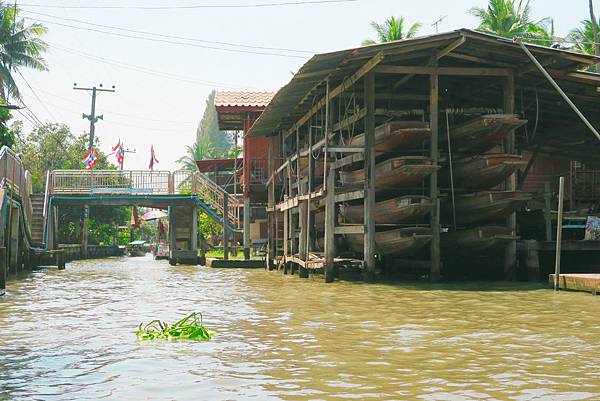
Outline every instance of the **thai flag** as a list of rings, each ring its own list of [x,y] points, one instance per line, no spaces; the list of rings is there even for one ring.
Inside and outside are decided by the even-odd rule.
[[[159,163],[158,158],[157,160],[153,146],[152,144],[151,147],[151,156],[149,166],[149,168],[152,172],[155,163]]]
[[[119,142],[112,149],[113,152],[115,152],[117,160],[118,163],[122,170],[123,165],[125,152],[124,149],[124,145],[119,138]]]
[[[89,170],[93,169],[98,157],[97,154],[96,149],[95,151],[94,147],[90,147],[83,160],[83,162],[85,169]]]

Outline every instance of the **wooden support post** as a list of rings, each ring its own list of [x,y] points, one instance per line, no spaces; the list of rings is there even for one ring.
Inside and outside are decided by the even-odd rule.
[[[83,252],[82,258],[87,259],[88,258],[89,226],[89,220],[90,208],[88,204],[84,206],[83,214],[82,237],[82,254]]]
[[[169,264],[173,266],[177,265],[177,260],[176,256],[177,252],[177,243],[176,238],[177,240],[176,232],[177,228],[176,216],[175,206],[169,206],[168,209],[169,231]]]
[[[223,218],[223,248],[224,254],[223,259],[228,261],[229,257],[229,228],[227,216],[228,207],[229,205],[228,194],[226,191],[223,195],[223,211],[224,209]]]
[[[515,109],[515,88],[514,75],[512,74],[504,78],[503,91],[504,102],[503,106],[505,114],[513,114]],[[506,279],[516,279],[517,258],[516,245],[516,240],[512,240],[507,246],[505,252],[504,272]],[[509,133],[504,142],[504,153],[509,154],[515,153],[515,132],[514,130]],[[506,179],[505,187],[507,191],[516,191],[516,172]],[[517,232],[516,217],[516,213],[512,213],[507,219],[507,226],[515,233]]]
[[[275,169],[274,160],[274,138],[269,138],[268,143],[268,164],[267,168],[269,177],[271,178],[268,184],[268,208],[271,212],[268,212],[268,246],[267,267],[269,270],[273,270],[275,261],[277,257],[277,219],[278,215],[275,209],[275,182],[276,180],[274,174]]]
[[[526,263],[528,276],[528,280],[532,282],[539,282],[540,278],[540,269],[539,252],[536,245],[537,241],[535,240],[527,240],[525,242],[527,251],[526,254]]]
[[[250,259],[250,249],[251,245],[250,234],[251,207],[249,194],[245,192],[244,196],[243,215],[243,234],[244,256],[245,261]],[[244,191],[248,191],[247,189]]]
[[[4,295],[5,293],[6,286],[6,282],[8,271],[7,266],[8,268],[7,259],[7,251],[6,247],[0,247],[0,295]]]
[[[207,244],[203,234],[199,232],[200,249],[200,253],[199,264],[204,266],[205,264],[206,266],[206,254]]]
[[[551,211],[552,205],[551,200],[552,198],[550,182],[544,182],[544,199],[545,203],[544,216],[545,221],[546,241],[551,242],[552,240],[552,228]]]
[[[562,236],[563,217],[564,201],[564,187],[565,183],[564,177],[560,177],[559,186],[558,213],[556,240],[555,272],[554,279],[554,290],[558,291],[560,287],[560,280],[561,258]]]
[[[335,274],[334,260],[336,251],[335,246],[335,229],[336,215],[335,192],[335,170],[330,168],[327,178],[327,187],[325,209],[325,281],[328,283],[333,282]]]
[[[198,222],[198,207],[194,204],[191,208],[192,212],[191,221],[190,234],[191,250],[194,251],[195,259],[195,264],[199,264],[200,260],[198,256],[198,247],[200,239],[199,237]]]
[[[437,282],[441,279],[440,268],[440,221],[438,183],[438,171],[431,173],[430,180],[430,197],[434,205],[433,211],[430,215],[430,224],[432,231],[432,237],[430,253],[431,262],[430,275],[431,282]],[[430,155],[433,165],[438,165],[439,161],[438,139],[439,135],[439,125],[438,121],[439,117],[439,77],[436,72],[430,75],[430,120],[431,138]]]
[[[299,205],[299,224],[300,228],[299,245],[299,258],[303,261],[307,261],[308,257],[306,244],[308,227],[307,224],[307,217],[309,210],[307,201],[301,201]],[[299,278],[308,278],[309,274],[308,270],[304,267],[300,266],[299,269]],[[306,182],[301,185],[301,191],[304,193],[308,185]]]
[[[20,229],[19,224],[19,218],[20,218],[18,209],[12,207],[12,212],[10,213],[11,219],[10,225],[9,242],[9,266],[11,273],[15,274],[18,273],[19,263],[19,246],[20,240],[19,233]]]
[[[364,94],[366,113],[364,121],[365,127],[364,154],[364,264],[365,262],[364,277],[365,281],[369,282],[374,280],[375,275],[375,269],[376,265],[375,258],[375,238],[376,230],[374,217],[375,211],[375,182],[376,178],[375,173],[375,98],[375,74],[371,72],[364,77]]]

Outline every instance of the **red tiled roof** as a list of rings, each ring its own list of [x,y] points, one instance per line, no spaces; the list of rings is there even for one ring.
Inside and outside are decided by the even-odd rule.
[[[266,107],[268,105],[275,94],[274,92],[263,92],[225,91],[217,91],[214,100],[215,107]]]

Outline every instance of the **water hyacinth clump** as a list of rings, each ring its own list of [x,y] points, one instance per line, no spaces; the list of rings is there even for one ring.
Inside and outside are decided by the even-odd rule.
[[[154,320],[147,324],[141,322],[136,333],[137,337],[142,340],[181,340],[204,341],[208,341],[213,337],[214,333],[208,330],[203,326],[202,319],[202,314],[198,312],[194,312],[172,325],[159,320]]]

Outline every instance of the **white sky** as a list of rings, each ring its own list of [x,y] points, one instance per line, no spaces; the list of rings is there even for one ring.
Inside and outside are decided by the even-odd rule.
[[[88,130],[90,123],[80,117],[83,112],[89,113],[90,97],[86,92],[71,90],[74,82],[81,86],[91,86],[103,83],[105,87],[116,85],[116,93],[100,94],[97,103],[97,113],[105,116],[95,127],[103,150],[108,151],[121,137],[128,148],[137,149],[137,154],[127,154],[125,169],[147,169],[150,145],[154,145],[159,161],[158,169],[177,169],[176,161],[193,141],[208,93],[213,89],[254,89],[275,90],[284,85],[309,57],[309,53],[294,53],[298,58],[232,52],[146,40],[119,37],[52,24],[48,21],[106,31],[111,30],[24,12],[26,11],[155,33],[238,44],[322,52],[358,46],[363,39],[375,36],[368,23],[373,20],[381,22],[391,15],[404,15],[409,22],[420,21],[424,24],[420,34],[434,33],[433,22],[441,16],[447,16],[440,27],[440,32],[464,27],[474,28],[478,22],[466,12],[471,6],[485,6],[486,0],[360,0],[352,3],[299,5],[263,8],[158,10],[41,8],[32,5],[130,5],[135,6],[252,4],[283,1],[279,0],[131,0],[127,1],[107,0],[100,1],[84,0],[20,0],[23,16],[41,19],[50,30],[45,39],[51,46],[46,56],[50,72],[23,71],[23,75],[39,96],[40,102],[23,82],[20,86],[25,102],[40,120],[67,123],[75,134]],[[554,17],[557,34],[563,35],[588,16],[588,0],[572,0],[567,7],[565,0],[532,0],[534,20],[549,16]],[[165,77],[165,73],[196,82],[186,82]],[[230,47],[221,45],[196,43],[203,46]],[[25,121],[26,133],[32,126]],[[141,72],[140,68],[150,69],[151,73]],[[282,52],[270,50],[258,50],[266,52]]]

